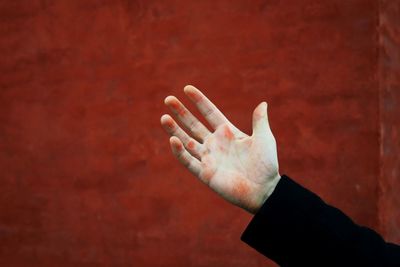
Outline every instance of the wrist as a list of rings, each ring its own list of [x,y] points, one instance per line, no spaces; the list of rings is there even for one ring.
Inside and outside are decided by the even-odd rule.
[[[255,208],[251,211],[249,211],[253,214],[257,213],[259,209],[263,206],[267,199],[271,196],[275,189],[281,178],[280,174],[278,172],[275,177],[271,179],[270,180],[265,186],[263,193],[261,195],[260,199],[257,204]]]

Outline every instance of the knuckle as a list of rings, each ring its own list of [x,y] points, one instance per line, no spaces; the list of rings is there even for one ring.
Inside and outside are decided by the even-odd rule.
[[[213,116],[215,111],[212,109],[210,108],[206,110],[204,115],[207,119],[208,118]]]
[[[172,133],[170,134],[178,137],[179,137],[178,130],[179,129],[175,128],[173,129],[172,129],[170,133]]]
[[[191,130],[197,129],[199,126],[199,121],[195,120],[191,121],[191,122],[189,126]]]

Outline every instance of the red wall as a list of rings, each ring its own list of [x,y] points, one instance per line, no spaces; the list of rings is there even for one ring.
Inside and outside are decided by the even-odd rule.
[[[400,46],[395,15],[400,13],[397,6],[385,8],[391,1],[358,0],[246,1],[146,1],[110,0],[60,1],[19,0],[0,3],[0,193],[0,266],[276,266],[238,240],[252,216],[225,202],[180,167],[169,151],[168,139],[159,125],[159,118],[166,110],[162,99],[170,93],[183,98],[182,87],[189,83],[200,87],[240,129],[250,132],[252,110],[261,101],[268,100],[271,126],[277,139],[281,172],[291,176],[349,214],[356,222],[381,230],[389,240],[400,242],[399,185],[399,127],[398,112],[399,58],[394,45]]]
[[[379,186],[380,191],[379,208],[379,224],[381,232],[391,241],[400,243],[400,156],[400,89],[400,24],[399,20],[400,16],[400,4],[398,1],[384,0],[380,2],[379,45],[379,80],[380,94],[379,103],[381,136],[380,141],[380,150],[381,160]]]

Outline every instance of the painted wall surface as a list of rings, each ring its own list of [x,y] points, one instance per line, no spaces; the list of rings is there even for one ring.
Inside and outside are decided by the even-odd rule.
[[[381,131],[380,154],[381,152],[380,191],[379,208],[380,230],[390,241],[400,243],[400,158],[400,63],[400,5],[399,1],[384,0],[380,2],[379,47],[380,54],[379,59],[380,103]]]
[[[61,0],[57,1],[17,0],[0,3],[0,199],[0,266],[277,266],[238,240],[252,216],[221,199],[184,170],[171,155],[167,137],[158,123],[160,116],[167,111],[163,104],[163,98],[172,93],[183,98],[182,87],[190,83],[203,90],[239,128],[250,133],[252,111],[260,101],[268,101],[271,126],[277,140],[281,174],[289,175],[347,213],[358,223],[384,231],[388,239],[399,241],[399,199],[392,185],[399,185],[398,166],[398,102],[399,60],[392,61],[393,76],[386,78],[385,60],[380,51],[383,42],[379,37],[379,4],[373,0],[207,1]]]

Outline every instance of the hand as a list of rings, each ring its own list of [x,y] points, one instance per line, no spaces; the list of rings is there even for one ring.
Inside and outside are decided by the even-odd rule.
[[[238,129],[217,109],[215,105],[196,88],[189,85],[184,88],[184,92],[197,107],[213,129],[212,132],[205,126],[174,96],[169,96],[165,99],[165,103],[180,122],[189,132],[191,137],[180,127],[170,115],[161,116],[161,124],[171,136],[170,143],[173,153],[183,165],[197,177],[228,201],[252,213],[256,213],[261,206],[272,193],[280,178],[278,170],[278,164],[276,142],[269,125],[267,113],[267,103],[263,102],[257,106],[253,113],[253,134],[249,136]]]

